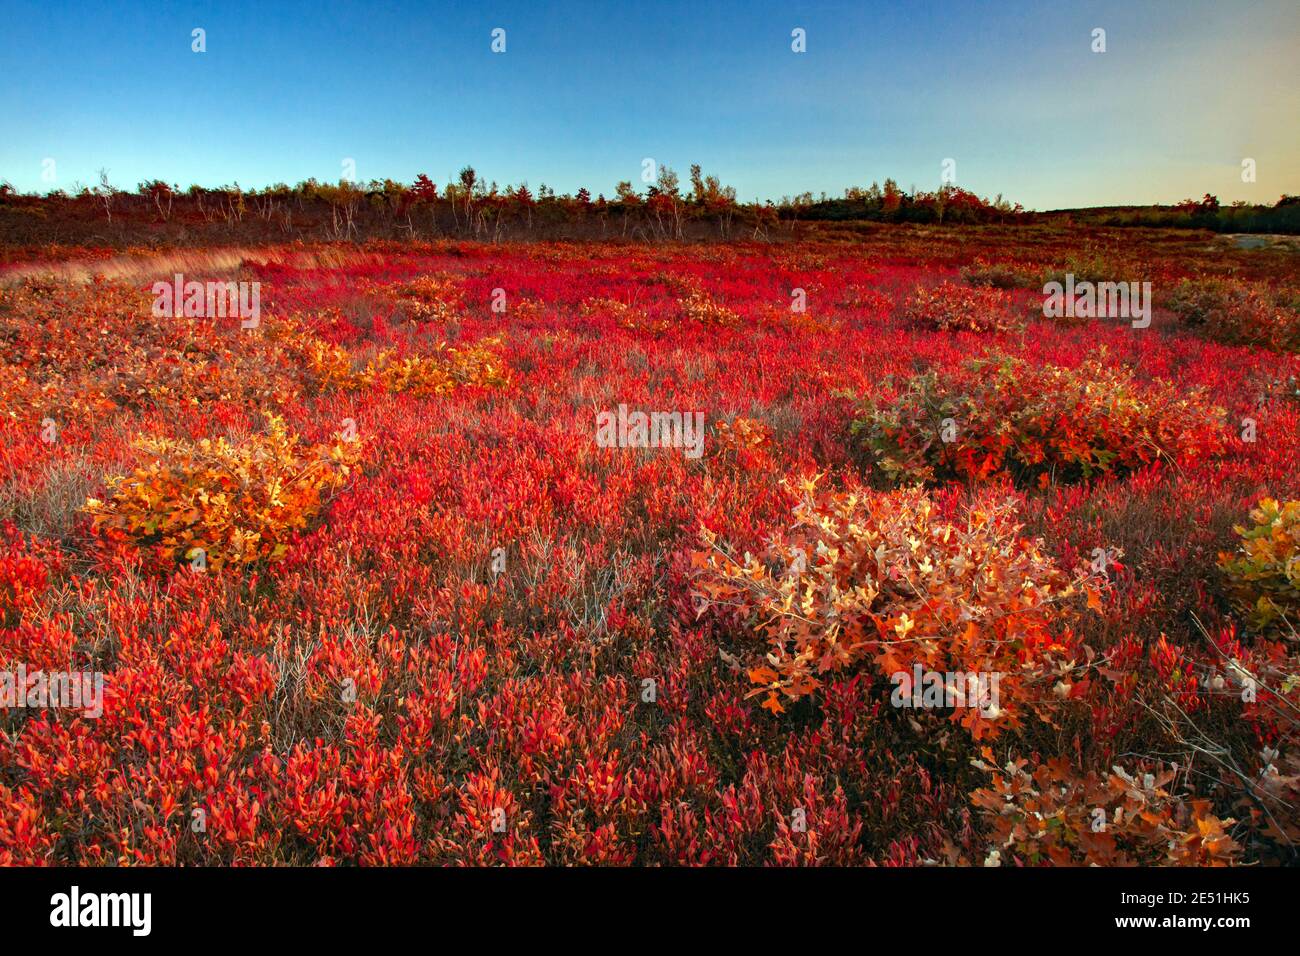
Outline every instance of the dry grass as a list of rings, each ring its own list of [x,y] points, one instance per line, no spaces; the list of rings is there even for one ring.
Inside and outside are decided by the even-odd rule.
[[[89,283],[97,277],[137,284],[172,278],[176,273],[210,276],[234,275],[247,265],[280,265],[304,270],[337,268],[344,265],[381,264],[384,257],[378,253],[368,253],[352,248],[326,246],[307,250],[284,247],[240,247],[173,250],[163,253],[130,253],[102,260],[80,260],[19,266],[0,274],[0,287],[14,286],[27,279],[47,277],[74,283]]]

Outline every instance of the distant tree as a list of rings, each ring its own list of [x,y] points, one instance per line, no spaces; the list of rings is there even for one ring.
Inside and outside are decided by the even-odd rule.
[[[467,218],[472,217],[472,208],[475,187],[478,183],[477,173],[472,166],[467,165],[460,170],[458,177]]]
[[[886,178],[882,192],[881,209],[884,214],[891,217],[898,214],[903,202],[904,194],[892,178]]]
[[[526,217],[527,227],[531,232],[532,226],[532,213],[535,202],[533,195],[526,184],[521,184],[513,193],[511,197],[514,203]]]
[[[138,185],[138,193],[153,203],[161,219],[165,222],[169,220],[171,215],[174,196],[174,189],[163,181],[157,179],[143,182]]]
[[[99,184],[95,191],[95,195],[100,199],[104,206],[108,223],[112,223],[112,207],[117,191],[109,182],[107,170],[101,167],[98,172]]]
[[[622,230],[624,236],[627,232],[627,226],[632,213],[641,205],[641,199],[632,186],[631,182],[625,180],[616,184],[615,191],[615,202],[619,207],[622,217]]]
[[[364,194],[357,185],[342,178],[337,185],[321,184],[316,186],[315,193],[328,204],[331,214],[332,237],[337,239],[351,236],[355,231],[355,215]]]
[[[433,203],[437,200],[438,188],[426,174],[421,173],[416,178],[409,191],[412,201],[423,203]]]
[[[682,233],[681,198],[679,192],[679,180],[675,171],[665,164],[659,167],[651,208],[655,215],[661,234],[665,232],[660,215],[666,213],[670,218],[673,228],[673,237],[681,239]]]
[[[701,215],[717,219],[720,232],[724,237],[729,234],[731,221],[736,209],[736,194],[733,187],[723,186],[716,175],[703,176],[699,164],[691,166],[692,190],[692,200]]]
[[[700,164],[697,163],[690,166],[690,176],[692,187],[692,202],[698,205],[703,205],[705,198],[705,185],[702,178],[702,172]]]

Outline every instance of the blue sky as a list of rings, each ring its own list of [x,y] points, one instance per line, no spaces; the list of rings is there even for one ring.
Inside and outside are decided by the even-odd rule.
[[[488,180],[610,193],[618,179],[638,182],[644,157],[674,166],[684,180],[692,161],[736,187],[743,200],[812,191],[841,195],[845,187],[891,176],[905,186],[938,186],[942,160],[955,159],[957,183],[985,195],[1000,193],[1031,208],[1172,201],[1213,191],[1223,200],[1272,201],[1300,189],[1300,5],[1295,0],[1124,2],[683,3],[679,2],[341,3],[61,3],[0,0],[0,177],[23,191],[94,183],[101,167],[120,188],[154,176],[182,185],[338,179],[349,157],[359,177],[410,180],[423,171],[442,184],[469,162]],[[191,52],[191,29],[206,29],[207,53]],[[806,29],[807,53],[791,52],[791,29]],[[1256,159],[1257,183],[1240,182],[1244,157]],[[506,53],[492,54],[490,33],[506,29]],[[1106,53],[1091,52],[1093,28],[1106,29]],[[55,160],[55,182],[41,180],[46,158]]]

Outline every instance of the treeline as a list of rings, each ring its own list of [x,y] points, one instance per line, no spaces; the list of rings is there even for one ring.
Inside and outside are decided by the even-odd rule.
[[[893,179],[886,179],[883,186],[874,183],[868,188],[850,187],[842,199],[829,199],[824,195],[815,202],[809,193],[793,198],[784,198],[778,208],[784,217],[816,221],[866,221],[950,224],[982,224],[1020,220],[1027,216],[1020,204],[1013,204],[999,195],[990,201],[953,184],[946,184],[932,192],[902,190]]]
[[[837,200],[808,193],[775,201],[739,203],[735,190],[693,165],[685,185],[667,165],[654,170],[653,180],[636,188],[629,180],[618,183],[609,197],[584,189],[560,195],[545,185],[497,186],[466,165],[452,181],[440,186],[421,173],[410,185],[390,180],[320,182],[312,178],[293,186],[277,184],[263,188],[178,186],[159,180],[142,181],[133,192],[113,186],[103,171],[97,186],[38,194],[20,193],[0,182],[0,242],[25,245],[46,243],[123,245],[151,243],[275,242],[296,239],[348,240],[455,237],[493,241],[527,239],[725,240],[735,238],[767,240],[799,232],[801,224],[821,222],[893,222],[949,225],[1073,220],[1092,225],[1178,227],[1249,232],[1300,232],[1300,208],[1295,197],[1285,197],[1274,207],[1235,205],[1221,209],[1213,196],[1175,206],[1029,213],[999,196],[989,200],[949,183],[932,192],[903,190],[891,179],[866,187],[851,187]]]
[[[774,201],[741,203],[732,188],[693,165],[685,185],[669,166],[658,167],[649,183],[619,182],[609,197],[584,189],[560,195],[547,186],[503,186],[483,180],[472,166],[465,166],[454,180],[440,186],[422,173],[410,185],[392,180],[321,182],[315,179],[254,189],[232,186],[182,188],[157,179],[141,183],[132,191],[115,187],[102,172],[98,186],[25,195],[0,182],[0,239],[12,243],[103,243],[251,241],[306,239],[432,238],[442,236],[495,240],[530,238],[622,238],[633,240],[772,239],[798,230],[800,223],[824,220],[865,220],[966,223],[999,222],[1023,213],[1000,199],[990,202],[951,185],[932,193],[905,193],[888,179],[884,187],[848,190],[844,200],[814,200],[810,194]]]
[[[1300,196],[1283,195],[1273,206],[1237,202],[1223,207],[1216,196],[1207,194],[1200,200],[1187,199],[1177,205],[1122,207],[1102,207],[1086,209],[1063,210],[1049,215],[1068,216],[1072,221],[1091,226],[1207,229],[1215,232],[1300,234]]]
[[[7,241],[70,241],[88,236],[103,241],[129,235],[134,240],[212,241],[219,238],[279,241],[292,238],[342,240],[452,236],[491,240],[536,237],[676,239],[714,236],[729,238],[742,227],[761,237],[780,221],[780,211],[772,204],[739,204],[734,190],[692,166],[689,186],[683,190],[673,169],[660,166],[655,179],[639,192],[628,182],[618,183],[610,199],[581,188],[574,194],[558,194],[548,186],[503,186],[483,180],[472,166],[465,166],[456,178],[441,187],[422,173],[410,185],[392,180],[321,182],[313,178],[292,186],[283,183],[247,190],[237,184],[212,188],[193,184],[185,190],[157,179],[141,183],[132,191],[116,188],[102,172],[98,186],[38,195],[19,193],[0,183],[0,225]]]

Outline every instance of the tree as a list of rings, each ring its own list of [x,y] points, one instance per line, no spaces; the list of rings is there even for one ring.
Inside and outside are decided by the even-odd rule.
[[[701,165],[697,163],[690,166],[690,176],[692,187],[692,201],[697,205],[703,205],[705,194],[705,187],[702,177]]]
[[[615,187],[615,202],[619,205],[622,216],[622,233],[626,237],[628,221],[632,212],[641,204],[640,198],[633,188],[630,181],[620,181]]]
[[[172,187],[160,180],[153,180],[140,183],[138,187],[139,194],[153,202],[161,219],[165,222],[170,219],[174,195]]]
[[[668,165],[660,165],[655,186],[655,192],[651,206],[659,224],[661,233],[665,232],[660,217],[661,212],[667,212],[672,220],[674,237],[680,239],[682,235],[679,181],[677,174]]]
[[[322,184],[316,187],[316,194],[329,204],[331,211],[332,234],[335,239],[353,235],[355,228],[355,213],[363,194],[359,187],[347,180],[341,179],[337,185]]]
[[[437,200],[438,186],[425,174],[421,173],[416,178],[409,191],[412,201],[432,204]]]
[[[100,199],[104,206],[108,223],[112,223],[112,216],[111,211],[116,192],[115,188],[110,184],[106,168],[101,168],[98,172],[99,184],[95,191],[95,195]]]
[[[472,206],[475,188],[479,183],[476,172],[472,166],[467,165],[460,170],[458,177],[464,202],[467,219],[472,218]]]
[[[530,231],[532,227],[532,212],[535,202],[532,194],[526,184],[521,184],[513,193],[511,197],[515,203],[526,216],[527,226]]]
[[[883,187],[881,211],[887,216],[896,215],[901,208],[904,194],[892,178],[887,178]]]

